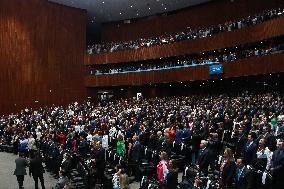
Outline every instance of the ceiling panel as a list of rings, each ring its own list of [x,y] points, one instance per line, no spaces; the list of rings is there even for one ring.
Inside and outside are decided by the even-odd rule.
[[[69,6],[88,10],[89,22],[94,23],[110,22],[111,21],[125,20],[133,18],[143,17],[157,14],[176,10],[187,7],[207,2],[212,0],[50,0],[50,1]]]

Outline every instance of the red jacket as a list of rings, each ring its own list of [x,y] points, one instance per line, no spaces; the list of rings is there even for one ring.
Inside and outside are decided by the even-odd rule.
[[[65,143],[65,138],[66,138],[64,134],[57,134],[57,136],[59,139],[61,145],[64,145]]]

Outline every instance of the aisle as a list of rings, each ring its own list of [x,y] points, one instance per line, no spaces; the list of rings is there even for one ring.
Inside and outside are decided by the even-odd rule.
[[[15,155],[10,153],[0,152],[0,189],[18,189],[18,184],[16,178],[15,174],[14,176],[13,174],[15,167],[15,160],[18,156]],[[50,189],[55,185],[56,181],[54,178],[47,173],[45,173],[44,176],[45,183],[46,189]],[[34,189],[34,181],[29,175],[25,176],[24,187],[26,189]],[[39,188],[41,188],[40,183],[39,181]],[[27,174],[28,172],[28,167],[27,169]]]

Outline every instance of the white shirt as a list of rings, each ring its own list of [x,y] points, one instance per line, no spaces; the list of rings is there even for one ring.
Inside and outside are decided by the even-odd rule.
[[[102,138],[102,146],[104,149],[108,149],[108,135],[104,135]]]
[[[36,150],[35,140],[32,136],[32,138],[28,138],[28,149],[31,150]]]
[[[92,142],[93,142],[93,136],[90,134],[88,134],[87,139],[87,141]]]

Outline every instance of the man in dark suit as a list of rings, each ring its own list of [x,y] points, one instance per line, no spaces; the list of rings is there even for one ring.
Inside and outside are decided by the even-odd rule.
[[[24,154],[23,153],[19,153],[19,157],[15,160],[16,166],[16,168],[14,172],[14,175],[16,175],[19,186],[19,189],[23,189],[24,187],[23,188],[24,175],[28,174],[26,172],[26,167],[28,164],[27,160],[24,158]]]
[[[279,140],[281,141],[278,141],[277,146],[278,149],[275,151],[274,151],[271,162],[272,162],[272,166],[271,168],[273,179],[273,188],[284,188],[283,182],[284,174],[284,144],[283,140]]]
[[[210,160],[210,154],[207,148],[207,146],[208,142],[206,140],[202,140],[200,144],[200,148],[198,156],[197,163],[199,170],[204,173],[205,176],[209,175],[208,174],[208,168]]]
[[[246,189],[248,184],[247,176],[248,174],[248,170],[244,164],[243,161],[243,159],[239,158],[236,163],[237,164],[237,168],[235,178],[236,189]]]
[[[81,135],[80,137],[80,141],[78,147],[78,151],[81,157],[85,158],[87,154],[88,148],[88,144],[84,137],[84,136]]]
[[[103,181],[104,172],[105,166],[105,150],[106,149],[102,148],[102,145],[100,141],[98,141],[97,143],[96,141],[95,147],[96,149],[94,154],[95,164],[97,169],[97,173],[99,173],[95,176],[97,176],[97,180],[99,183]]]
[[[133,146],[132,146],[130,155],[131,161],[133,165],[133,170],[135,178],[138,182],[139,178],[140,180],[139,175],[139,169],[137,168],[139,165],[141,158],[141,150],[142,152],[141,144],[140,144],[138,136],[134,135],[136,136],[133,136],[132,141],[133,139]]]
[[[236,142],[235,156],[236,158],[243,157],[245,144],[247,143],[247,137],[246,137],[244,132],[243,129],[244,128],[239,128],[238,133],[237,139]]]
[[[31,157],[29,169],[29,173],[30,177],[32,175],[35,182],[35,189],[38,189],[38,179],[40,180],[42,189],[45,189],[43,173],[44,173],[44,169],[42,164],[42,160],[40,156],[40,154],[36,153],[38,154],[33,155],[32,153]]]
[[[71,167],[72,165],[71,158],[70,154],[66,153],[63,155],[63,159],[61,163],[60,170],[64,170],[68,175],[70,171],[72,167]]]
[[[266,141],[266,144],[268,148],[272,151],[275,151],[276,149],[276,137],[272,134],[271,130],[271,126],[269,125],[263,128],[263,130],[264,132],[263,137]]]
[[[244,153],[244,159],[246,164],[251,164],[249,165],[253,164],[253,163],[256,159],[257,145],[254,140],[255,140],[256,136],[252,133],[248,135],[248,140],[245,146]]]

